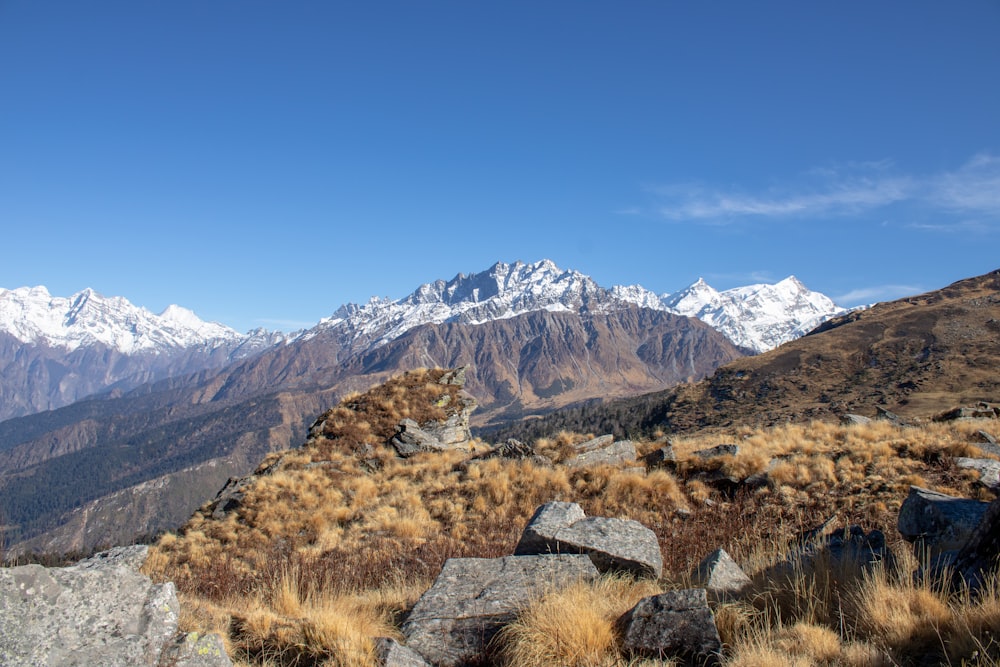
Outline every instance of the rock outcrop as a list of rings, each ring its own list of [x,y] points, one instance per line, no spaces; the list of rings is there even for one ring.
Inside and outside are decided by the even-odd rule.
[[[179,606],[172,583],[156,584],[136,570],[145,558],[146,547],[132,547],[113,550],[66,568],[45,568],[37,564],[0,569],[0,664],[11,667],[44,665],[48,667],[101,665],[107,667],[123,667],[172,665],[176,667],[219,667],[231,664],[217,636],[177,635]]]

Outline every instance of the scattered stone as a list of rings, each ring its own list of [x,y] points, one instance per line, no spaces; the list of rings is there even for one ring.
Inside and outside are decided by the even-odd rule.
[[[841,416],[840,421],[841,425],[846,426],[861,426],[870,424],[872,420],[868,417],[855,414],[846,414]]]
[[[618,620],[623,638],[623,648],[633,657],[657,659],[680,659],[683,665],[698,667],[719,665],[722,645],[715,622],[708,604],[705,589],[687,589],[667,592],[660,595],[644,598]]]
[[[573,446],[574,449],[578,454],[592,451],[606,447],[614,442],[614,437],[611,433],[606,435],[603,435]]]
[[[190,655],[184,651],[189,644],[207,650],[219,641],[195,637],[176,638],[179,606],[172,583],[156,584],[136,569],[146,557],[146,546],[116,549],[65,568],[48,568],[32,565],[0,569],[0,664],[13,667],[24,666],[100,665],[110,667],[155,666],[170,658],[179,667],[201,667],[231,665],[227,655]]]
[[[934,417],[934,421],[949,421],[963,419],[993,419],[1000,418],[1000,408],[992,406],[984,402],[980,402],[975,406],[967,406],[954,408],[946,412]]]
[[[723,456],[736,456],[739,452],[739,446],[735,444],[721,444],[714,447],[700,450],[694,452],[694,455],[702,459],[708,459]]]
[[[662,573],[662,555],[655,533],[637,521],[614,518],[586,517],[582,508],[577,503],[551,502],[539,507],[529,521],[515,550],[515,556],[556,553],[587,554],[600,572],[621,571],[640,577],[658,578]]]
[[[375,643],[375,662],[378,667],[430,667],[430,663],[426,662],[423,657],[411,649],[400,644],[392,638],[378,637]]]
[[[280,464],[280,459],[266,466],[259,466],[252,474],[241,477],[231,477],[208,506],[207,511],[211,512],[212,519],[223,520],[227,514],[236,510],[241,506],[246,490],[260,478],[272,474]]]
[[[984,430],[978,430],[974,435],[974,442],[994,445],[998,445],[997,439],[988,432]]]
[[[453,667],[485,661],[488,644],[502,626],[513,620],[518,612],[532,599],[579,581],[590,582],[600,576],[587,556],[565,554],[541,556],[513,556],[495,559],[455,558],[448,560],[432,586],[417,602],[402,629],[408,647],[438,667]]]
[[[911,542],[919,560],[926,556],[933,560],[937,558],[944,552],[961,549],[985,514],[988,503],[975,500],[954,497],[912,485],[909,494],[901,506],[898,518],[898,530],[907,541]]]
[[[750,578],[725,550],[720,548],[714,551],[703,559],[696,568],[692,576],[693,583],[722,596],[732,595],[740,595],[752,582]]]
[[[545,456],[537,453],[533,446],[524,443],[511,437],[505,442],[484,453],[475,456],[459,465],[464,468],[471,462],[500,458],[515,460],[530,460],[536,465],[543,467],[553,467],[553,461]]]
[[[602,464],[611,465],[634,462],[637,456],[636,450],[633,442],[628,440],[614,442],[602,448],[587,450],[564,462],[567,467],[576,468]]]
[[[978,482],[982,485],[992,490],[1000,490],[1000,461],[991,459],[960,457],[956,457],[954,460],[955,465],[961,468],[976,470],[980,475]]]
[[[674,450],[672,446],[668,444],[650,453],[643,457],[644,462],[648,468],[665,468],[673,470],[676,466],[677,458]]]
[[[1000,562],[1000,498],[990,503],[981,520],[965,544],[956,555],[953,562],[953,584],[957,587],[966,583],[974,592],[980,589],[988,575],[995,573]]]
[[[875,419],[879,421],[887,421],[897,426],[907,426],[906,422],[897,415],[887,409],[880,406],[876,406],[876,415]]]

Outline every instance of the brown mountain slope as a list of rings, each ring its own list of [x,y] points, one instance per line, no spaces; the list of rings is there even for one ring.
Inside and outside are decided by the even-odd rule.
[[[481,325],[446,324],[422,326],[364,355],[350,357],[336,337],[319,335],[266,353],[230,368],[196,377],[187,387],[179,379],[112,399],[89,401],[55,411],[0,423],[0,504],[12,529],[7,542],[38,538],[30,544],[48,548],[88,550],[98,545],[120,543],[175,526],[220,488],[219,480],[248,473],[267,452],[288,448],[302,441],[307,423],[347,392],[366,389],[391,375],[417,367],[467,365],[467,389],[477,398],[487,419],[515,418],[526,412],[543,411],[594,397],[625,396],[666,387],[703,376],[741,353],[720,334],[697,320],[639,308],[600,313],[534,313]],[[164,489],[183,489],[184,502],[161,502]],[[123,499],[140,510],[121,511]]]
[[[818,419],[834,419],[848,412],[874,416],[878,406],[906,418],[929,417],[955,406],[983,401],[1000,403],[1000,270],[921,295],[882,304],[828,322],[810,334],[761,355],[739,359],[719,368],[711,377],[698,383],[605,405],[558,412],[536,421],[503,429],[493,437],[533,437],[565,428],[582,431],[633,433],[662,430],[676,433],[737,424],[761,426]]]

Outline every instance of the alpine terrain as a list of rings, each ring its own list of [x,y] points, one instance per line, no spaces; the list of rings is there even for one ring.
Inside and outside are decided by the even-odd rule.
[[[309,330],[285,339],[261,332],[247,341],[212,325],[187,326],[231,341],[233,355],[246,350],[244,359],[128,389],[120,388],[56,410],[0,422],[0,501],[7,510],[8,542],[35,538],[31,545],[46,551],[81,549],[129,540],[179,524],[230,477],[248,472],[265,454],[300,442],[311,419],[349,392],[363,390],[404,370],[421,367],[467,367],[465,387],[480,403],[473,420],[479,425],[498,424],[589,400],[631,396],[701,379],[719,366],[774,342],[743,337],[739,346],[703,321],[674,313],[666,299],[638,286],[603,288],[586,275],[545,262],[497,264],[484,272],[426,284],[401,300],[373,299],[364,305],[347,304]],[[785,336],[804,328],[798,313],[814,319],[819,298],[789,280],[788,289],[717,293],[698,308],[704,317],[741,302],[748,322],[759,316],[774,324],[776,312],[786,313]],[[111,350],[104,341],[124,341],[137,350],[142,340],[180,340],[138,325],[156,319],[133,316],[133,334],[112,333],[109,316],[98,317],[100,300],[88,293],[93,309],[84,308],[72,322],[95,321],[82,329],[103,335],[76,334],[96,348],[80,343],[76,350],[94,349],[110,357],[128,354],[125,347]],[[40,337],[17,347],[21,354],[55,347]],[[74,318],[48,316],[47,333]],[[157,320],[164,328],[178,318],[173,308]],[[695,296],[677,301],[693,308]],[[747,325],[747,332],[767,328]],[[829,315],[840,311],[830,302]]]

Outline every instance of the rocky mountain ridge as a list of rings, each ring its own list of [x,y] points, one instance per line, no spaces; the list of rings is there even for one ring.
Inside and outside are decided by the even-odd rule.
[[[640,285],[601,287],[591,278],[577,271],[561,269],[549,259],[532,263],[498,263],[480,273],[458,275],[450,281],[439,280],[425,284],[403,299],[373,298],[365,304],[347,304],[302,336],[311,337],[322,331],[337,331],[347,346],[375,348],[398,337],[413,327],[431,323],[479,324],[541,310],[553,312],[603,312],[633,306],[637,306],[700,319],[719,331],[737,345],[754,352],[766,351],[807,332],[825,320],[846,312],[826,296],[809,290],[793,276],[773,285],[757,284],[718,292],[701,279],[678,293],[658,295]]]
[[[810,291],[792,277],[773,285],[754,285],[718,292],[700,280],[680,293],[659,295],[638,285],[605,288],[578,271],[561,269],[548,259],[532,263],[497,263],[485,271],[424,284],[403,299],[375,298],[364,304],[345,304],[310,330],[286,335],[261,329],[242,334],[220,324],[204,322],[189,310],[173,304],[158,315],[118,297],[104,297],[87,288],[69,298],[53,297],[44,286],[0,291],[0,420],[60,407],[89,395],[110,390],[128,390],[142,384],[232,364],[279,345],[320,336],[334,337],[342,359],[369,353],[427,323],[477,325],[512,318],[532,312],[607,313],[636,306],[701,319],[744,349],[759,353],[805,333],[824,320],[844,312],[823,295]]]
[[[51,296],[45,286],[0,291],[0,420],[63,407],[89,395],[110,390],[125,391],[147,383],[231,364],[255,355],[288,339],[282,334],[259,329],[244,335],[220,324],[201,321],[192,311],[173,304],[157,315],[120,297],[104,297],[89,288],[68,298]]]

